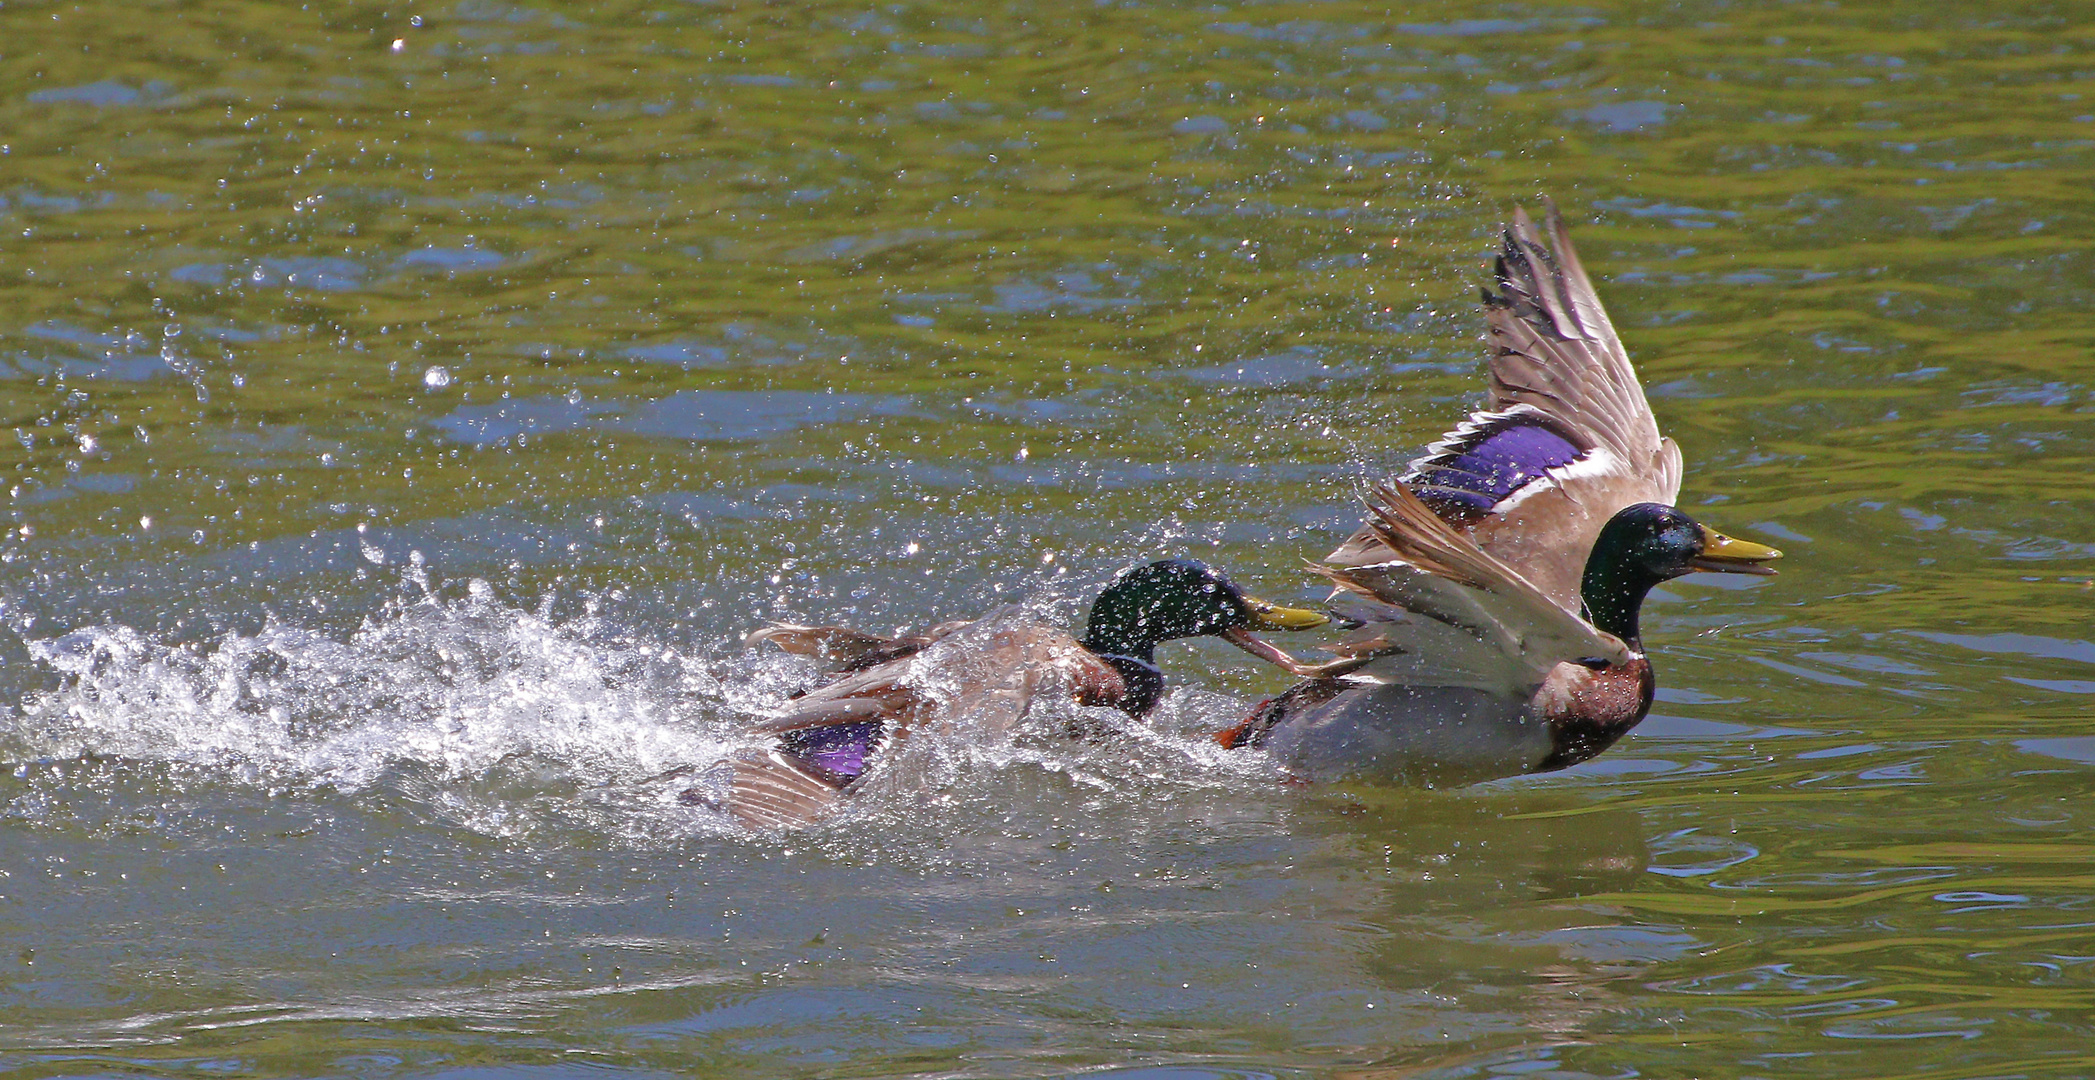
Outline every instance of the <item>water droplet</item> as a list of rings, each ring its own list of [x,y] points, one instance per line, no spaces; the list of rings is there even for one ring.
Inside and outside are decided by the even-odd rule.
[[[432,390],[447,388],[452,382],[452,373],[446,368],[440,365],[432,365],[425,370],[423,380],[425,387]]]

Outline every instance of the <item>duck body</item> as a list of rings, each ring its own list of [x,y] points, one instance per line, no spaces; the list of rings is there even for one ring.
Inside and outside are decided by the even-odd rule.
[[[1337,678],[1309,680],[1262,704],[1245,724],[1221,736],[1225,746],[1258,745],[1291,776],[1322,782],[1364,777],[1427,786],[1450,786],[1566,767],[1599,755],[1644,717],[1656,685],[1649,661],[1640,656],[1603,672],[1565,664],[1536,693],[1502,692],[1469,687],[1351,681]]]
[[[1362,776],[1428,783],[1459,783],[1565,767],[1597,756],[1643,719],[1653,699],[1656,678],[1641,643],[1638,614],[1651,586],[1695,570],[1765,574],[1780,551],[1718,535],[1673,507],[1683,473],[1679,447],[1661,434],[1631,364],[1552,206],[1545,238],[1524,213],[1516,212],[1493,267],[1499,291],[1483,293],[1492,350],[1490,402],[1430,447],[1403,475],[1370,495],[1368,521],[1318,568],[1336,585],[1331,610],[1355,626],[1331,664],[1290,668],[1311,678],[1259,707],[1247,721],[1217,736],[1225,745],[1261,747],[1290,773],[1314,780]]]
[[[831,681],[797,696],[751,730],[769,744],[745,751],[709,771],[709,784],[686,792],[682,801],[723,809],[746,827],[770,830],[811,825],[831,816],[890,766],[899,747],[930,731],[981,741],[1002,739],[1036,715],[1036,701],[1119,708],[1133,717],[1148,713],[1161,697],[1166,681],[1153,656],[1158,643],[1183,637],[1218,636],[1267,659],[1286,657],[1250,634],[1251,629],[1303,629],[1328,622],[1322,614],[1276,606],[1246,596],[1218,572],[1194,560],[1166,560],[1127,570],[1100,593],[1082,640],[1008,606],[976,620],[944,623],[920,633],[883,637],[838,627],[771,626],[749,635],[750,642],[771,641],[787,651],[826,659],[834,666]]]
[[[1371,529],[1392,554],[1386,563],[1324,569],[1338,589],[1332,610],[1356,623],[1356,630],[1335,649],[1343,659],[1303,673],[1315,676],[1260,706],[1246,723],[1219,736],[1225,746],[1260,746],[1293,775],[1319,780],[1361,776],[1430,784],[1461,783],[1570,766],[1597,756],[1643,719],[1655,695],[1655,673],[1641,646],[1638,618],[1645,594],[1659,582],[1697,570],[1770,573],[1762,564],[1780,553],[1717,535],[1676,509],[1646,503],[1622,509],[1605,524],[1581,580],[1586,601],[1578,614],[1558,606],[1517,571],[1478,547],[1399,481],[1374,492]]]

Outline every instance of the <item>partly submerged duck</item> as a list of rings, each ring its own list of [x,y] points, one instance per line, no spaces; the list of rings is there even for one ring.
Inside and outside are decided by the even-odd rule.
[[[1596,756],[1644,717],[1655,686],[1639,633],[1638,614],[1651,586],[1697,570],[1770,575],[1779,550],[1716,534],[1674,507],[1683,469],[1678,447],[1660,433],[1629,359],[1574,251],[1560,215],[1551,205],[1547,248],[1525,212],[1516,211],[1494,266],[1499,292],[1484,291],[1491,350],[1491,399],[1371,498],[1369,521],[1318,568],[1336,584],[1333,611],[1358,625],[1330,664],[1289,668],[1311,679],[1260,705],[1248,720],[1218,736],[1228,746],[1262,746],[1289,770],[1309,778],[1374,775],[1457,782],[1566,767]]]
[[[812,824],[828,816],[865,782],[872,767],[915,731],[964,722],[983,737],[1006,732],[1025,717],[1033,700],[1059,696],[1087,706],[1113,706],[1139,718],[1161,699],[1165,679],[1153,656],[1159,643],[1182,638],[1216,635],[1264,659],[1292,667],[1293,659],[1251,634],[1253,629],[1300,630],[1329,622],[1322,613],[1281,607],[1247,596],[1217,571],[1193,559],[1158,561],[1123,572],[1100,593],[1091,610],[1084,639],[1022,617],[1009,607],[978,620],[943,623],[918,633],[884,637],[845,628],[777,625],[755,631],[746,640],[774,642],[789,652],[819,657],[834,664],[834,681],[799,696],[754,730],[777,740],[771,747],[747,751],[714,768],[707,786],[684,792],[684,802],[717,806],[750,828],[775,829]]]

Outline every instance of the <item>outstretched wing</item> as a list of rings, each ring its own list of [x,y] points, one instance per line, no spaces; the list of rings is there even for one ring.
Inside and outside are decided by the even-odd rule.
[[[1340,589],[1333,610],[1361,624],[1337,651],[1356,663],[1347,672],[1349,678],[1422,685],[1468,686],[1500,693],[1531,695],[1561,662],[1627,663],[1630,646],[1561,606],[1525,578],[1451,526],[1402,482],[1377,487],[1370,497],[1368,530],[1390,557],[1379,564],[1322,568]]]
[[[1501,294],[1486,297],[1487,320],[1495,354],[1490,365],[1493,410],[1504,411],[1523,405],[1550,419],[1588,445],[1607,448],[1641,470],[1657,463],[1667,444],[1660,433],[1634,369],[1578,257],[1556,206],[1549,204],[1546,221],[1551,241],[1547,248],[1526,213],[1517,209],[1494,268]],[[1653,478],[1656,491],[1663,485],[1678,488],[1677,467],[1670,477]]]
[[[1660,434],[1632,365],[1575,252],[1560,215],[1552,203],[1547,216],[1548,246],[1524,211],[1516,210],[1493,268],[1500,292],[1483,294],[1492,349],[1490,405],[1467,418],[1413,463],[1402,479],[1442,518],[1469,531],[1476,543],[1504,563],[1521,567],[1531,583],[1562,606],[1576,609],[1583,564],[1602,525],[1625,506],[1643,502],[1673,503],[1683,470],[1677,445]],[[1342,567],[1385,562],[1392,553],[1365,526],[1326,560]]]

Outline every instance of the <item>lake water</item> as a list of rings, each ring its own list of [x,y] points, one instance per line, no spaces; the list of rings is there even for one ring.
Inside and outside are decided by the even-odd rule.
[[[0,586],[0,1075],[498,1077],[706,1075],[1048,1077],[2071,1077],[2095,1074],[2095,639],[2093,635],[2095,34],[2069,5],[1635,3],[1072,5],[139,5],[87,0],[0,7],[0,393],[9,432]],[[1719,529],[1786,549],[1781,578],[1680,580],[1646,607],[1660,703],[1623,744],[1574,770],[1453,790],[1288,787],[1203,739],[1287,680],[1214,641],[1166,648],[1176,690],[1151,725],[1110,746],[1021,741],[945,753],[928,788],[806,835],[751,839],[678,802],[664,772],[709,760],[807,671],[738,641],[766,618],[909,625],[1024,600],[1068,621],[1115,570],[1150,557],[1197,554],[1276,601],[1322,595],[1300,566],[1351,530],[1355,484],[1393,471],[1474,403],[1482,383],[1478,289],[1499,221],[1545,192],[1558,200],[1688,468],[1681,504]]]

